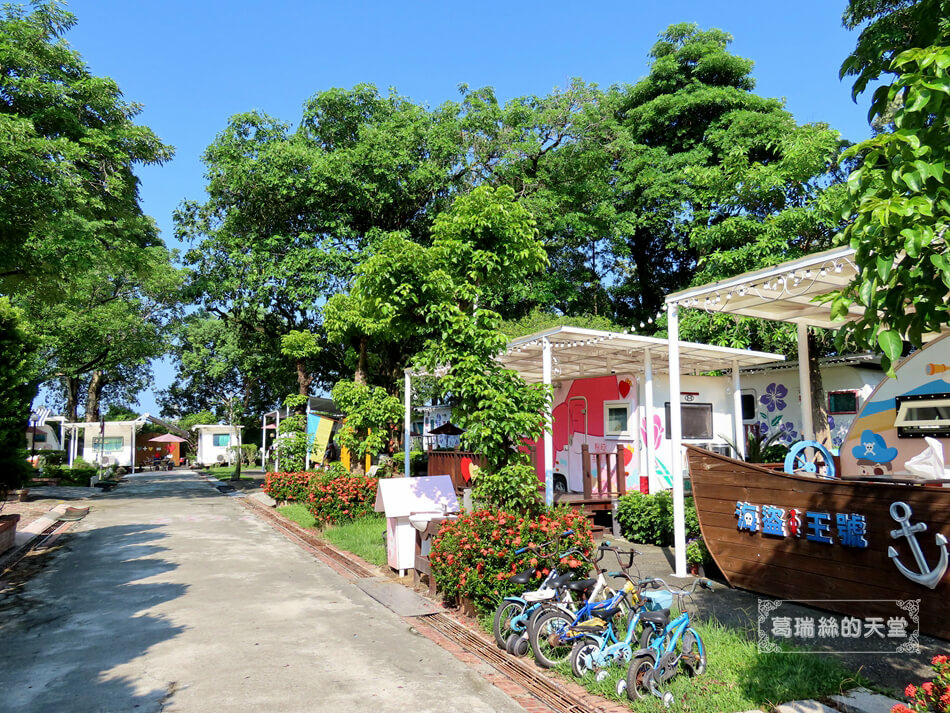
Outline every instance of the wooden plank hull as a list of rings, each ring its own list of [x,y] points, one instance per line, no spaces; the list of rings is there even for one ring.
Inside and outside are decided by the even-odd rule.
[[[687,447],[690,477],[702,534],[713,558],[730,585],[784,599],[806,602],[822,608],[861,618],[871,616],[894,616],[896,600],[920,599],[920,633],[950,639],[950,572],[945,572],[933,589],[912,580],[900,572],[888,549],[896,550],[899,562],[915,573],[920,571],[908,537],[891,534],[902,527],[892,514],[890,505],[899,501],[910,507],[909,523],[926,523],[926,531],[914,533],[927,569],[938,570],[942,550],[935,540],[937,532],[950,538],[950,489],[904,484],[853,482],[780,473],[697,448]],[[786,515],[793,509],[800,515],[801,527],[784,527],[785,535],[763,533],[762,506],[781,508]],[[865,517],[866,531],[859,540],[838,529],[837,514]],[[746,503],[759,509],[759,521],[755,530],[739,528],[738,503]],[[806,513],[827,513],[829,528],[819,533],[807,525]],[[828,535],[832,543],[809,540],[807,534]],[[892,602],[837,602],[817,600],[876,600]],[[866,547],[854,545],[864,540]]]

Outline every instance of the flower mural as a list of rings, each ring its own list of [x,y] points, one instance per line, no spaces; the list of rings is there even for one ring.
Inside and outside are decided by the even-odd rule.
[[[782,384],[773,382],[766,387],[766,391],[759,399],[761,404],[764,405],[768,412],[780,411],[786,408],[786,404],[784,400],[788,393],[788,389]]]
[[[795,429],[795,423],[788,421],[783,421],[778,429],[780,434],[779,439],[786,444],[790,444],[798,440],[799,435]]]

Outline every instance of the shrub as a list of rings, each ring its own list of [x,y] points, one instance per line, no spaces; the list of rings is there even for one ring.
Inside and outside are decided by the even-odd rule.
[[[280,502],[306,502],[310,491],[310,481],[316,474],[312,472],[305,471],[303,472],[270,472],[265,475],[263,490],[267,495]]]
[[[665,490],[649,496],[638,492],[629,493],[619,499],[617,517],[621,525],[624,537],[635,542],[665,546],[672,545],[674,538],[673,503],[671,494]],[[686,534],[686,538],[697,538],[701,535],[693,498],[684,499]]]
[[[561,552],[576,547],[589,554],[594,546],[587,518],[565,508],[546,510],[535,517],[526,517],[497,510],[477,510],[444,523],[433,543],[430,555],[431,573],[444,597],[451,599],[469,597],[479,612],[491,612],[502,597],[524,591],[525,587],[509,583],[506,577],[528,566],[536,566],[536,582],[547,573],[552,563],[539,561],[535,554],[515,555],[515,550],[533,544],[540,544],[555,538],[562,532],[573,529],[573,534],[561,539],[558,546]],[[578,575],[586,574],[588,567],[583,560],[570,558],[564,564]]]
[[[523,515],[534,515],[539,513],[543,506],[539,491],[539,480],[533,467],[523,464],[510,464],[500,468],[496,473],[480,467],[473,476],[473,496],[478,506],[501,508],[508,512]]]
[[[708,549],[705,544],[703,539],[701,537],[688,540],[686,547],[686,561],[693,564],[706,564],[710,562],[710,555]]]
[[[307,505],[318,526],[349,521],[364,517],[374,512],[378,478],[346,473],[341,475],[326,471],[319,471],[312,481],[307,500]]]
[[[907,705],[901,703],[894,705],[891,709],[891,713],[924,713],[928,711],[934,711],[938,713],[947,713],[950,709],[950,660],[947,655],[937,655],[932,658],[931,664],[935,674],[933,681],[924,682],[919,687],[911,684],[906,687],[904,693],[908,700]]]

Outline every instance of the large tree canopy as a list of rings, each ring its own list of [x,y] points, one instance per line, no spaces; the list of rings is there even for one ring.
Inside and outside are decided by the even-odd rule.
[[[109,251],[119,251],[127,261],[136,261],[138,247],[157,243],[153,226],[140,210],[135,165],[163,163],[173,152],[148,129],[133,122],[141,107],[124,100],[114,80],[93,76],[79,55],[61,36],[75,24],[75,18],[56,2],[42,2],[29,11],[19,6],[5,5],[0,12],[0,289],[8,294],[25,282],[55,290],[56,282],[92,267]]]

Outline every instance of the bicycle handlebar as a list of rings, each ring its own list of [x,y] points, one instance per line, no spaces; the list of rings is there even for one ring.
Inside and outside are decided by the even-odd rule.
[[[528,551],[537,551],[545,557],[552,557],[555,553],[550,553],[546,555],[540,551],[544,548],[550,545],[556,544],[561,538],[574,534],[573,528],[561,533],[554,539],[547,542],[535,545],[529,545],[514,551],[515,556]]]

